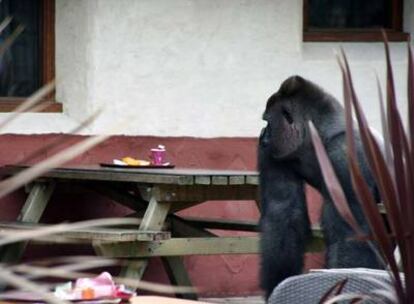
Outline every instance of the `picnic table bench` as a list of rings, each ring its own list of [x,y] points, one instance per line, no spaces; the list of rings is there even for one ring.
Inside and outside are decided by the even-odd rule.
[[[12,229],[29,229],[33,223],[38,223],[57,184],[62,183],[76,184],[104,195],[116,202],[132,209],[140,220],[139,225],[135,229],[113,228],[97,228],[61,233],[57,236],[67,239],[78,239],[91,242],[97,254],[107,257],[128,258],[128,264],[122,271],[126,277],[141,278],[147,266],[149,257],[161,256],[172,284],[185,285],[192,285],[183,264],[182,257],[186,255],[235,254],[259,253],[259,236],[218,236],[205,229],[222,229],[244,231],[257,231],[257,223],[237,220],[226,220],[180,217],[174,213],[206,201],[228,201],[245,200],[258,202],[258,172],[252,171],[186,169],[111,168],[96,166],[74,166],[54,169],[46,173],[31,183],[29,194],[15,223],[0,223],[0,233]],[[0,253],[0,261],[10,262],[20,258],[26,245],[20,243],[4,248]],[[28,167],[22,166],[5,166],[0,171],[3,176],[15,175]],[[312,251],[321,249],[321,243],[316,239],[308,247]],[[53,242],[53,237],[47,239]],[[196,298],[195,294],[190,298]]]

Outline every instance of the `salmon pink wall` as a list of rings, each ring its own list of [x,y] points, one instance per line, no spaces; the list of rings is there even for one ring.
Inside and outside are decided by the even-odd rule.
[[[178,167],[248,170],[256,170],[256,138],[224,138],[204,139],[184,137],[139,137],[115,136],[73,160],[69,163],[76,164],[93,164],[127,156],[146,158],[150,148],[162,144],[166,145],[168,159]],[[228,296],[260,294],[258,283],[258,266],[259,260],[257,255],[221,255],[219,256],[194,256],[185,258],[185,263],[194,285],[203,287],[203,296]],[[113,202],[99,195],[86,190],[72,189],[58,186],[42,218],[42,222],[52,223],[102,217],[124,216],[132,211]],[[0,165],[17,163],[33,151],[58,138],[65,136],[66,142],[59,150],[81,140],[82,136],[51,134],[47,135],[0,135]],[[182,212],[186,215],[219,218],[255,220],[259,219],[259,213],[253,201],[244,202],[207,202]],[[41,246],[30,246],[25,258],[32,258],[47,255],[83,254],[92,252],[90,248],[67,246],[53,246],[53,248]],[[14,220],[25,198],[25,192],[20,190],[0,200],[0,220]],[[159,259],[153,259],[143,279],[159,282],[169,282]],[[314,222],[318,220],[320,199],[313,189],[308,188],[308,195],[310,216]],[[321,254],[308,254],[306,260],[306,268],[319,267],[322,263]],[[57,149],[42,154],[37,161],[55,153]],[[219,230],[217,233],[226,233]]]

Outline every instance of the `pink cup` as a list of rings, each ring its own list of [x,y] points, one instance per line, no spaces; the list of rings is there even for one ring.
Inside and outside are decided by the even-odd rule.
[[[165,153],[165,149],[161,149],[153,148],[155,149],[151,149],[151,153],[150,157],[153,165],[162,165],[164,162]]]

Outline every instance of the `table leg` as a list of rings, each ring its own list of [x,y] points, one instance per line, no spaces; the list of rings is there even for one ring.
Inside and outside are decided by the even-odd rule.
[[[172,284],[179,286],[191,286],[191,281],[186,270],[183,262],[183,258],[179,256],[173,256],[169,257],[163,257],[162,260],[168,276]],[[192,300],[197,300],[198,298],[196,293],[191,294],[176,294],[177,297]]]
[[[151,190],[149,202],[148,206],[146,210],[139,228],[139,230],[143,231],[148,230],[161,230],[163,226],[167,216],[170,209],[171,203],[158,202],[156,198],[159,190],[157,187],[153,187]],[[141,279],[143,275],[148,264],[148,259],[135,259],[133,260],[128,260],[126,265],[122,269],[120,275],[125,277],[137,279]],[[100,253],[99,247],[99,243],[95,243],[94,246],[97,253]],[[118,245],[114,244],[112,245],[115,247]]]
[[[147,207],[139,228],[140,231],[151,230],[161,230],[171,209],[171,203],[165,202],[160,202],[155,198],[159,196],[158,187],[153,187],[147,198],[149,199],[149,203]],[[172,284],[184,286],[191,286],[191,281],[184,266],[183,259],[180,257],[164,257],[162,260],[165,268]],[[148,259],[131,259],[126,262],[126,265],[121,270],[120,276],[135,279],[141,279],[148,264]],[[197,299],[197,294],[180,294],[179,297],[190,299]],[[99,243],[95,243],[94,246],[97,253],[100,254]],[[116,247],[118,244],[111,244],[111,247]]]
[[[40,219],[52,194],[55,187],[55,183],[53,182],[45,183],[47,182],[35,182],[32,187],[24,205],[23,206],[17,218],[18,221],[25,222],[30,222],[37,223]],[[0,263],[11,263],[16,262],[20,260],[28,243],[29,242],[18,242],[20,243],[15,243],[2,247],[0,251]],[[0,292],[6,288],[6,285],[0,285]]]
[[[145,271],[148,264],[148,260],[146,259],[135,259],[131,260],[128,260],[125,265],[121,268],[120,277],[122,277],[140,280],[144,274]]]
[[[56,183],[50,182],[49,183],[43,182],[35,182],[32,187],[24,205],[21,210],[19,215],[16,221],[25,222],[30,222],[37,223],[40,219],[53,192]],[[16,243],[3,247],[0,253],[0,261],[3,263],[8,263],[15,262],[19,260],[23,254],[24,250],[27,245],[27,242],[19,242],[21,243]]]
[[[171,203],[158,203],[154,197],[154,192],[143,219],[139,228],[141,230],[160,230],[162,227],[165,221],[171,206]],[[165,268],[172,284],[180,286],[191,286],[191,281],[185,268],[182,257],[164,257],[162,260]],[[189,299],[197,300],[197,294],[177,294],[178,297]],[[142,277],[144,271],[147,264],[133,265],[138,273],[141,271],[143,272],[140,273]]]
[[[158,188],[153,188],[151,198],[139,228],[139,230],[161,230],[170,209],[171,203],[163,202],[161,203],[157,201],[156,197],[156,193],[158,190]]]

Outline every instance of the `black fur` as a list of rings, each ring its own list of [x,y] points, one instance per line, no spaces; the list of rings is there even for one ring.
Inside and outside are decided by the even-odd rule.
[[[261,285],[268,298],[276,285],[289,276],[301,273],[303,266],[303,257],[306,243],[311,234],[304,192],[304,183],[308,183],[320,191],[324,199],[322,218],[322,227],[326,244],[326,262],[328,268],[356,267],[383,268],[372,248],[365,242],[352,240],[353,231],[341,217],[332,202],[326,188],[312,144],[307,122],[311,120],[318,130],[355,217],[366,232],[370,232],[359,203],[352,188],[346,155],[345,126],[343,109],[336,99],[314,84],[298,76],[293,76],[285,81],[277,92],[269,98],[263,117],[268,123],[260,136],[258,154],[258,160],[260,175],[260,188],[262,211],[260,224],[262,236],[261,243],[262,254],[261,265]],[[376,193],[375,184],[365,160],[360,138],[355,138],[361,169],[373,193]]]

